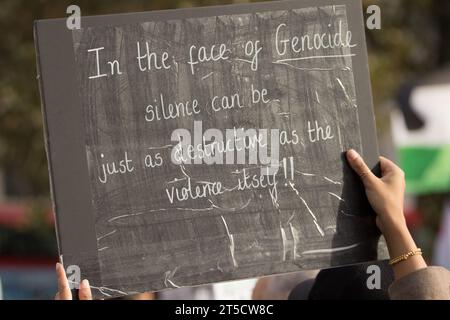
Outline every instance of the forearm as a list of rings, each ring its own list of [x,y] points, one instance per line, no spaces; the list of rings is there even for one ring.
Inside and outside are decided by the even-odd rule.
[[[401,255],[417,249],[417,247],[405,223],[404,225],[393,228],[388,232],[386,232],[385,237],[391,259],[395,258]],[[416,271],[428,267],[425,261],[421,255],[415,255],[410,257],[406,260],[400,262],[393,265],[393,269],[395,276],[396,280],[397,280],[411,273]]]

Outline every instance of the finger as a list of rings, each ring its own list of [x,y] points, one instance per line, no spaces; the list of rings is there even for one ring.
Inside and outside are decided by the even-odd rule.
[[[85,279],[80,283],[79,290],[79,300],[92,300],[92,295],[89,283],[90,282],[86,279]]]
[[[354,171],[358,174],[365,185],[375,182],[377,178],[368,167],[362,158],[355,150],[351,149],[346,153],[347,159],[350,165]]]
[[[58,292],[59,300],[71,300],[72,296],[68,281],[66,275],[63,265],[61,263],[57,263],[56,266],[56,271],[58,286]]]
[[[400,168],[392,161],[384,157],[380,157],[380,165],[383,177],[384,176],[388,174],[398,172],[402,172],[401,168]]]

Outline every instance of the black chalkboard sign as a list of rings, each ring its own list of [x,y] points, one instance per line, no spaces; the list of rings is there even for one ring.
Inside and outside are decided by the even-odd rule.
[[[82,18],[80,30],[67,30],[64,19],[36,21],[35,34],[48,156],[61,259],[66,267],[73,265],[80,267],[82,278],[89,278],[96,297],[107,297],[229,280],[355,263],[376,259],[379,234],[361,184],[344,160],[345,150],[355,148],[375,169],[378,157],[361,4],[350,0],[305,0],[125,14]]]

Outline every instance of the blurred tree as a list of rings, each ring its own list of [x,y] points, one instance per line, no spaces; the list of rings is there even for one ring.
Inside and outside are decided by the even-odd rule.
[[[435,0],[398,0],[394,1],[380,0],[364,0],[364,5],[377,4],[381,7],[382,19],[382,29],[367,32],[368,44],[370,55],[370,62],[375,96],[380,99],[385,99],[392,96],[392,92],[405,80],[431,71],[450,60],[450,44],[447,40],[450,35],[450,2]]]

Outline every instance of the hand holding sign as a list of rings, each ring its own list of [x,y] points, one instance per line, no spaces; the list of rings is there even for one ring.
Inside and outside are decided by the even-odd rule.
[[[93,296],[97,298],[125,295],[134,292],[151,291],[366,261],[376,258],[375,248],[379,235],[361,184],[344,159],[345,150],[352,148],[363,154],[372,168],[378,161],[365,46],[361,5],[350,0],[304,0],[148,13],[82,18],[83,29],[68,32],[63,20],[36,22],[36,37],[52,186],[56,211],[60,252],[66,265],[78,265],[84,278],[89,279]],[[61,298],[69,297],[62,281]]]
[[[58,291],[55,296],[55,300],[72,300],[72,294],[68,280],[63,266],[61,263],[56,263],[56,273],[58,285]],[[88,280],[85,279],[79,284],[78,295],[79,300],[92,300],[92,295],[90,287]]]

